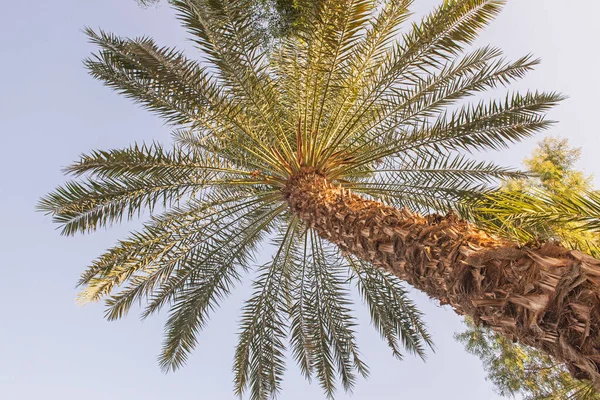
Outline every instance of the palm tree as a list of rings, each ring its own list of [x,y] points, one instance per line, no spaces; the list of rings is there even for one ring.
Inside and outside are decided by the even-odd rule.
[[[160,363],[165,370],[183,365],[210,313],[255,263],[253,257],[267,240],[275,247],[271,261],[257,268],[253,294],[244,307],[235,359],[235,386],[238,394],[249,388],[252,399],[262,399],[279,390],[288,336],[291,352],[306,377],[316,376],[327,394],[332,396],[336,375],[347,390],[367,370],[357,348],[347,290],[349,273],[369,307],[373,323],[398,357],[402,347],[422,356],[431,339],[401,285],[400,279],[510,338],[535,347],[567,363],[574,376],[595,380],[598,376],[598,291],[599,261],[551,243],[526,247],[487,235],[449,212],[458,200],[484,192],[499,180],[520,176],[514,170],[470,159],[461,152],[505,147],[552,125],[543,114],[564,97],[555,93],[508,93],[503,100],[465,104],[462,100],[484,90],[510,85],[539,63],[529,55],[509,63],[497,48],[468,49],[478,33],[501,10],[504,0],[447,0],[429,15],[400,35],[400,26],[408,17],[411,0],[390,0],[378,5],[368,0],[300,2],[300,27],[268,53],[247,12],[251,0],[174,0],[173,4],[204,58],[201,64],[170,48],[158,47],[150,38],[125,39],[103,32],[86,31],[101,51],[85,63],[94,77],[158,114],[175,127],[173,148],[136,144],[127,149],[91,152],[65,170],[78,177],[42,199],[40,209],[52,215],[66,235],[89,232],[150,211],[153,215],[145,227],[98,258],[82,276],[82,301],[106,299],[108,319],[123,317],[135,301],[147,299],[144,318],[167,306],[170,310]]]

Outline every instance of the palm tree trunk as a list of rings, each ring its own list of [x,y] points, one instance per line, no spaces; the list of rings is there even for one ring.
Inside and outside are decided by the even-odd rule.
[[[363,198],[331,183],[321,175],[309,170],[299,174],[290,180],[285,190],[286,197],[290,207],[302,220],[317,231],[320,236],[337,245],[343,252],[352,254],[390,272],[444,304],[450,304],[458,314],[466,315],[515,341],[538,348],[564,363],[575,378],[592,380],[598,388],[600,381],[600,261],[577,251],[572,251],[553,243],[532,247],[525,247],[492,237],[451,214],[446,216],[430,215],[425,217]]]

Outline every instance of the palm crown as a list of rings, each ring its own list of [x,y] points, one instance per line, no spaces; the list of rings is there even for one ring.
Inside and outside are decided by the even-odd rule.
[[[302,171],[312,171],[355,193],[414,211],[447,210],[466,195],[484,192],[498,180],[520,176],[516,171],[467,158],[461,152],[505,147],[550,125],[542,113],[562,99],[555,93],[511,93],[501,100],[464,105],[460,100],[519,79],[539,62],[529,56],[508,63],[497,48],[468,49],[477,34],[502,8],[503,0],[447,0],[420,22],[401,32],[399,27],[409,16],[410,0],[390,0],[378,5],[368,0],[301,2],[302,18],[295,33],[268,51],[247,12],[248,0],[177,0],[172,3],[203,56],[202,62],[193,61],[174,49],[159,47],[150,38],[124,39],[104,32],[86,31],[100,52],[84,62],[91,75],[163,117],[175,127],[173,148],[136,144],[127,149],[91,152],[65,170],[77,177],[43,199],[39,208],[51,214],[67,235],[92,231],[149,210],[154,214],[144,227],[97,259],[82,276],[82,301],[106,299],[108,319],[121,318],[136,300],[148,299],[143,318],[166,306],[170,308],[160,365],[171,370],[183,365],[210,313],[255,263],[254,255],[266,240],[276,245],[271,261],[257,267],[254,292],[243,309],[235,363],[235,386],[238,394],[249,388],[252,398],[263,399],[278,390],[283,372],[286,341],[305,377],[316,376],[327,394],[332,396],[337,379],[347,389],[353,385],[356,373],[368,374],[357,347],[348,284],[356,283],[375,325],[396,356],[401,356],[401,347],[423,356],[430,339],[417,311],[396,277],[344,253],[317,235],[290,210],[284,194],[288,181]]]

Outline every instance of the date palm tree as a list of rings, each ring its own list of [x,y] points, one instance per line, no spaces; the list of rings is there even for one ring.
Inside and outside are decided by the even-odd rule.
[[[187,58],[178,50],[157,46],[151,38],[125,39],[103,32],[86,31],[100,51],[85,62],[92,76],[163,117],[175,128],[173,148],[136,143],[127,149],[91,152],[65,170],[76,177],[40,201],[40,209],[52,215],[65,234],[87,233],[149,211],[153,214],[144,227],[94,261],[81,278],[82,301],[106,300],[108,319],[122,318],[136,301],[147,300],[143,318],[166,306],[170,309],[160,363],[166,371],[183,365],[210,313],[250,268],[255,271],[254,292],[243,309],[234,365],[236,393],[249,390],[252,399],[263,399],[279,390],[287,345],[307,379],[315,375],[328,396],[333,395],[336,379],[348,390],[358,374],[367,375],[356,342],[347,284],[355,282],[369,309],[374,324],[398,358],[403,348],[422,356],[430,341],[418,311],[406,296],[401,280],[514,340],[539,348],[566,363],[575,376],[596,380],[600,363],[598,290],[600,261],[552,243],[526,247],[487,235],[448,211],[466,196],[475,196],[494,186],[497,180],[520,176],[515,170],[469,159],[465,154],[471,151],[503,148],[552,125],[544,113],[564,97],[554,92],[510,92],[502,99],[468,104],[463,99],[486,90],[503,87],[522,77],[539,62],[529,55],[509,63],[495,47],[470,48],[479,31],[501,10],[504,0],[447,0],[421,21],[401,31],[412,0],[299,2],[301,19],[296,30],[270,53],[248,14],[249,0],[174,0],[173,5],[202,55],[201,63]],[[271,261],[256,267],[255,254],[273,249]]]

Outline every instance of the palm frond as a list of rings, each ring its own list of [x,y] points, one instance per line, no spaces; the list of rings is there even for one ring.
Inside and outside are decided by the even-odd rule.
[[[356,277],[357,287],[369,309],[373,325],[377,328],[381,335],[387,342],[395,357],[402,358],[401,346],[424,359],[425,355],[425,347],[433,348],[433,342],[422,320],[422,314],[408,297],[407,293],[398,278],[364,263],[352,257],[347,257],[353,273]]]
[[[600,233],[600,194],[596,192],[575,193],[571,192],[549,192],[542,189],[532,189],[527,192],[497,191],[481,198],[467,201],[461,206],[460,211],[467,217],[489,230],[501,235],[525,242],[540,238],[540,233],[559,226],[568,226],[570,232],[591,232]],[[591,244],[589,250],[594,251],[595,245]]]
[[[101,178],[146,177],[156,176],[169,177],[177,180],[179,175],[189,176],[193,180],[205,180],[213,175],[225,174],[236,175],[243,177],[251,176],[251,172],[219,159],[213,154],[203,154],[199,152],[192,152],[176,147],[171,150],[165,150],[160,144],[154,143],[150,145],[135,143],[128,148],[97,151],[82,155],[79,161],[63,169],[64,173],[76,176],[89,175]]]
[[[239,254],[251,254],[268,232],[273,229],[284,209],[283,205],[271,206],[267,205],[248,212],[235,223],[231,223],[226,227],[227,231],[218,232],[218,245],[212,246],[204,257],[203,262],[222,263],[221,267],[228,264],[230,257],[239,258]],[[146,318],[177,297],[179,292],[185,288],[189,282],[195,279],[194,263],[178,271],[177,275],[165,282],[158,290],[154,292],[142,316]],[[219,253],[225,249],[229,249],[224,262]],[[214,240],[215,236],[214,232],[208,239]],[[242,268],[246,269],[248,265],[244,263]]]
[[[156,112],[171,123],[190,123],[197,120],[200,110],[207,108],[199,88],[211,86],[211,81],[203,68],[195,62],[187,59],[178,51],[166,48],[158,48],[150,38],[141,38],[134,40],[122,39],[112,34],[101,31],[97,33],[88,27],[85,32],[93,43],[99,46],[101,50],[98,54],[85,60],[85,65],[92,76],[104,82],[110,87],[144,105],[152,111]]]
[[[204,256],[207,262],[218,256],[218,249],[229,243],[245,240],[252,244],[255,237],[260,237],[261,228],[264,229],[280,211],[276,198],[266,195],[249,197],[247,193],[237,192],[225,197],[222,193],[210,196],[201,202],[189,204],[183,208],[174,210],[152,219],[143,230],[132,235],[128,240],[122,241],[103,255],[82,275],[79,285],[86,286],[80,296],[81,301],[97,301],[110,294],[117,287],[129,280],[129,286],[111,298],[107,316],[111,319],[122,317],[134,301],[152,294],[153,300],[148,307],[153,311],[163,304],[156,304],[154,289],[159,285],[161,295],[169,288],[173,279],[177,281],[183,278],[181,271],[185,271],[188,275],[194,271],[186,266],[190,258]],[[237,240],[233,240],[236,230],[240,230]],[[252,223],[256,224],[251,227],[243,225]],[[178,272],[177,276],[171,277],[174,271]]]
[[[361,134],[352,139],[350,146],[356,143],[369,144],[375,141],[379,143],[397,139],[399,134],[408,127],[422,125],[451,105],[464,98],[479,92],[502,85],[506,85],[515,80],[521,78],[540,61],[527,56],[522,58],[513,63],[507,63],[500,57],[501,53],[497,49],[486,47],[467,55],[458,63],[452,62],[448,64],[438,73],[432,73],[421,78],[412,86],[396,90],[396,94],[388,97],[383,105],[373,115],[360,130]]]
[[[335,374],[336,370],[345,391],[351,390],[356,380],[354,369],[363,376],[367,376],[368,372],[367,368],[360,357],[353,328],[357,324],[351,314],[351,303],[348,297],[348,289],[344,284],[343,267],[342,260],[338,258],[336,252],[327,251],[322,240],[316,236],[316,232],[312,232],[310,240],[313,258],[311,272],[315,281],[313,310],[314,318],[309,318],[309,329],[314,336],[313,340],[317,347],[314,367],[316,375],[328,397],[333,397],[335,386]]]
[[[309,54],[307,69],[307,78],[313,81],[309,87],[313,90],[307,97],[307,101],[304,120],[306,121],[305,134],[321,130],[321,120],[323,116],[326,101],[331,94],[331,90],[341,86],[341,68],[352,54],[351,49],[359,38],[358,34],[367,20],[375,4],[370,0],[350,0],[346,2],[320,2],[317,14],[307,25],[305,31],[307,35],[306,41],[310,44],[307,50]]]
[[[201,157],[174,149],[172,153],[163,151],[160,147],[134,146],[128,149],[103,152],[97,152],[82,157],[81,161],[65,169],[74,175],[88,174],[87,178],[69,182],[41,200],[38,206],[40,210],[52,215],[55,222],[63,226],[62,234],[68,235],[87,232],[119,222],[124,218],[130,219],[145,210],[152,212],[156,206],[167,207],[187,198],[193,198],[206,188],[222,185],[237,186],[252,185],[260,183],[246,172],[232,167],[227,163],[215,157]]]
[[[358,125],[367,117],[379,100],[386,97],[390,90],[398,84],[404,84],[414,81],[423,71],[440,68],[458,54],[465,46],[473,41],[477,33],[498,13],[505,2],[504,0],[454,0],[445,2],[432,13],[423,19],[420,24],[413,24],[411,31],[403,36],[402,40],[392,48],[381,68],[374,72],[371,81],[364,86],[355,107],[349,109],[346,116],[334,130],[341,133],[335,141],[336,145],[343,142],[354,129]]]
[[[347,183],[343,185],[354,191],[367,195],[398,207],[408,207],[422,212],[441,211],[447,211],[455,207],[457,203],[468,197],[474,197],[486,191],[492,190],[499,181],[505,179],[513,179],[523,177],[523,173],[490,163],[471,160],[462,155],[434,156],[408,153],[402,156],[383,163],[383,168],[369,173],[365,179]]]
[[[241,329],[235,355],[234,365],[235,381],[235,392],[241,396],[248,388],[251,400],[260,400],[265,399],[277,393],[280,389],[280,385],[285,366],[284,356],[286,331],[287,323],[285,319],[290,295],[290,280],[293,269],[292,249],[299,227],[298,220],[294,217],[280,240],[278,240],[278,250],[272,261],[259,268],[259,275],[254,284],[255,291],[251,298],[247,301],[242,312]]]
[[[408,9],[413,0],[393,0],[384,3],[375,20],[366,27],[366,32],[353,47],[352,53],[348,58],[340,74],[340,85],[341,89],[338,100],[335,104],[328,122],[328,126],[324,133],[327,137],[323,140],[328,142],[331,132],[329,128],[336,125],[340,116],[345,114],[357,99],[357,90],[371,79],[371,74],[379,68],[384,61],[388,46],[401,25],[409,16]]]
[[[281,206],[276,208],[262,207],[262,209],[245,215],[242,219],[243,223],[234,223],[216,238],[212,235],[211,240],[214,244],[207,245],[201,254],[193,254],[192,258],[188,259],[184,268],[180,269],[172,279],[167,280],[157,293],[152,296],[150,303],[143,315],[146,317],[161,307],[168,301],[174,301],[165,328],[165,341],[159,361],[163,369],[176,369],[186,361],[187,356],[196,344],[198,331],[203,327],[207,320],[207,314],[218,306],[219,301],[228,295],[234,283],[239,280],[240,276],[235,267],[240,266],[246,269],[255,249],[271,226],[274,220],[283,210]]]
[[[223,85],[227,87],[239,102],[245,106],[245,114],[252,115],[269,132],[271,138],[277,138],[271,144],[287,156],[294,154],[280,123],[278,93],[272,80],[266,70],[267,50],[262,46],[263,41],[258,32],[253,29],[253,21],[248,10],[252,8],[251,2],[247,0],[216,1],[206,0],[179,0],[173,2],[183,23],[194,35],[194,39],[207,57],[207,61],[214,65]]]
[[[237,97],[235,101],[229,93],[219,86],[216,80],[199,64],[184,57],[182,53],[170,48],[160,48],[150,38],[124,39],[104,32],[96,33],[89,28],[86,32],[92,41],[101,48],[101,52],[94,57],[85,61],[86,66],[92,75],[126,96],[154,111],[171,123],[190,125],[195,128],[194,135],[214,141],[213,146],[227,149],[226,145],[237,144],[232,147],[246,149],[246,155],[255,159],[255,164],[277,166],[268,144],[269,138],[256,129],[255,117],[241,111],[244,106]],[[225,150],[222,155],[228,155]]]
[[[100,227],[107,227],[126,219],[131,219],[146,209],[152,212],[157,204],[165,207],[176,202],[184,195],[203,186],[183,178],[179,182],[154,178],[139,178],[117,179],[113,178],[100,181],[90,179],[78,182],[74,181],[68,182],[40,201],[39,209],[53,216],[53,221],[62,226],[62,235],[72,235],[79,232],[83,233],[93,231]]]
[[[538,131],[546,129],[552,125],[553,121],[546,120],[544,113],[565,98],[561,95],[556,93],[536,93],[516,94],[508,95],[504,101],[491,101],[487,103],[481,102],[474,106],[470,105],[462,107],[448,116],[444,115],[440,117],[433,123],[426,122],[420,127],[412,129],[407,132],[400,131],[397,136],[397,141],[388,141],[377,147],[375,151],[368,152],[363,156],[358,158],[352,167],[356,167],[370,163],[383,158],[414,150],[427,151],[441,153],[460,149],[469,151],[506,148],[510,144],[531,136]]]

